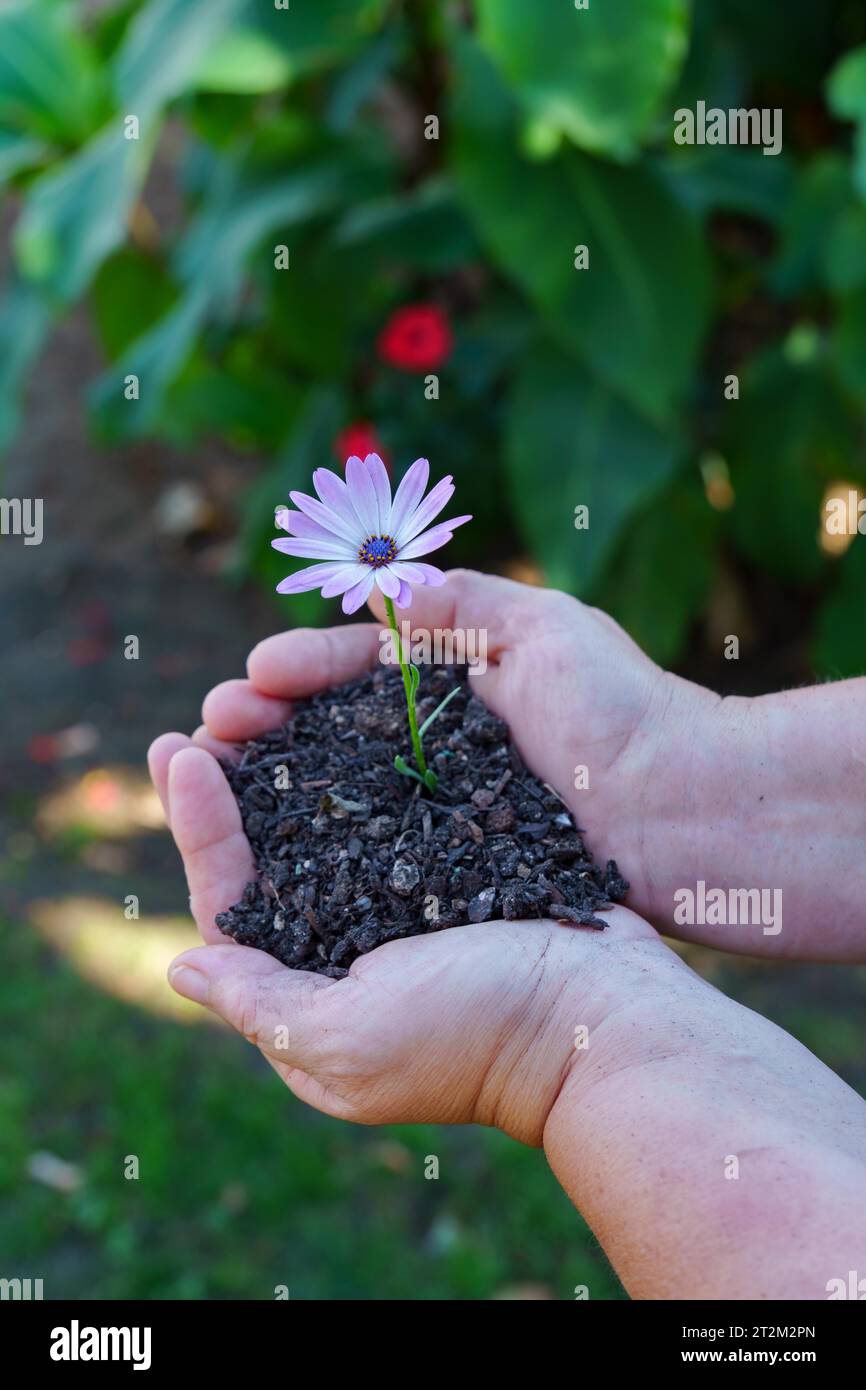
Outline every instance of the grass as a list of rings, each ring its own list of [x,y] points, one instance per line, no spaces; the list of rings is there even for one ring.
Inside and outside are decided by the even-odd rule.
[[[623,1296],[593,1237],[559,1188],[541,1155],[491,1131],[440,1127],[356,1128],[313,1113],[290,1095],[255,1051],[224,1031],[158,1019],[91,986],[26,924],[6,921],[2,924],[6,962],[0,987],[0,1009],[6,1022],[0,1101],[0,1246],[4,1276],[43,1278],[46,1298],[271,1299],[282,1284],[293,1299],[485,1299],[534,1285],[555,1298],[573,1298],[575,1285],[587,1284],[592,1299]],[[28,1158],[46,1150],[78,1166],[83,1181],[72,1193],[46,1187],[28,1176]],[[425,1178],[428,1155],[439,1158],[439,1179]],[[138,1179],[123,1176],[131,1155],[138,1159]]]
[[[538,1296],[571,1300],[577,1285],[586,1285],[593,1300],[625,1296],[597,1244],[554,1180],[541,1154],[485,1129],[440,1127],[357,1128],[316,1114],[291,1097],[258,1053],[225,1030],[156,1015],[147,974],[166,947],[159,932],[177,930],[167,918],[125,924],[116,904],[111,917],[98,901],[54,898],[55,925],[50,942],[26,920],[0,920],[6,966],[0,979],[0,1012],[4,1019],[4,1065],[0,1078],[0,1277],[42,1278],[47,1299],[272,1299],[281,1287],[294,1299],[479,1299]],[[686,947],[687,959],[729,994],[779,1022],[866,1095],[866,968],[761,964]],[[45,1150],[80,1169],[80,1186],[65,1193],[29,1176],[31,1156]],[[126,989],[124,973],[141,976],[139,991]],[[432,1156],[438,1160],[439,1178],[425,1177]],[[14,864],[7,863],[5,883],[15,882]],[[88,974],[87,951],[100,969]],[[138,1177],[125,1176],[136,1159]],[[188,1018],[205,1017],[189,1005]]]

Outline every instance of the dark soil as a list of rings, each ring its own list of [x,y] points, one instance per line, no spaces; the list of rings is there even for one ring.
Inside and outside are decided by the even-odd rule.
[[[458,682],[462,687],[425,736],[425,754],[440,780],[434,796],[393,768],[394,756],[409,753],[405,702],[399,670],[381,669],[297,705],[290,724],[246,745],[240,764],[225,765],[255,857],[260,880],[248,884],[241,901],[215,919],[221,930],[241,943],[263,949],[291,967],[342,978],[355,958],[390,940],[493,919],[551,918],[571,925],[602,929],[606,924],[596,915],[622,900],[628,887],[611,860],[603,871],[593,861],[566,806],[554,791],[529,773],[509,739],[507,726],[488,711],[456,669],[424,669],[418,696],[419,724]]]

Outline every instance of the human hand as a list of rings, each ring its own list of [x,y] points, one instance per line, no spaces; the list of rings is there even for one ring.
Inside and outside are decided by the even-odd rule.
[[[467,571],[453,571],[444,587],[416,589],[407,618],[413,629],[484,632],[487,646],[487,669],[471,674],[470,686],[509,726],[512,738],[530,769],[559,792],[588,834],[590,848],[599,862],[615,857],[632,886],[630,902],[643,915],[665,916],[652,875],[658,872],[662,848],[676,850],[676,841],[661,833],[668,806],[677,804],[709,738],[700,726],[718,701],[710,694],[662,672],[608,616],[565,595]],[[381,607],[379,622],[318,631],[295,630],[264,640],[249,655],[247,680],[229,680],[209,693],[203,708],[204,727],[193,738],[227,755],[231,745],[273,728],[289,716],[291,699],[311,693],[322,684],[340,684],[377,663],[385,621]]]
[[[444,587],[417,589],[408,616],[412,629],[484,630],[488,638],[488,669],[471,677],[473,689],[508,725],[526,764],[565,798],[599,862],[614,857],[631,885],[629,906],[671,934],[729,950],[810,959],[864,959],[866,870],[861,852],[866,763],[854,739],[866,716],[866,680],[849,681],[753,699],[723,698],[658,668],[607,615],[564,594],[458,570]],[[193,737],[227,751],[217,740],[244,740],[286,719],[289,699],[314,690],[302,669],[314,650],[313,675],[326,671],[331,685],[347,680],[377,660],[382,623],[354,625],[315,634],[298,630],[266,639],[249,656],[247,680],[226,682],[210,693],[203,708],[206,727]],[[763,891],[773,907],[773,920],[759,919],[679,922],[674,913],[681,890],[695,891],[699,880],[724,894]]]
[[[700,980],[634,913],[615,907],[603,934],[536,921],[474,925],[391,942],[358,959],[341,981],[290,970],[263,952],[230,943],[187,950],[173,963],[170,978],[177,991],[210,1007],[258,1046],[295,1095],[329,1114],[363,1123],[480,1123],[497,1126],[521,1141],[544,1147],[554,1172],[592,1227],[631,1295],[641,1298],[818,1298],[855,1264],[866,1237],[860,1199],[866,1167],[866,1106],[792,1038]],[[194,912],[207,942],[221,940],[212,917],[236,898],[253,869],[236,804],[217,761],[189,740],[170,733],[154,744],[150,763],[185,862]]]
[[[355,961],[347,978],[337,981],[287,968],[265,953],[224,941],[212,919],[239,897],[254,868],[237,806],[220,767],[208,751],[177,734],[157,739],[150,756],[152,772],[186,868],[193,911],[207,946],[183,953],[172,966],[170,980],[177,992],[208,1006],[259,1047],[295,1095],[329,1114],[366,1123],[413,1122],[480,1123],[497,1126],[524,1142],[540,1145],[546,1121],[574,1058],[575,1028],[599,1026],[618,998],[611,961],[636,944],[665,953],[653,930],[622,907],[605,915],[610,925],[604,934],[537,921],[480,924],[392,942]]]
[[[697,979],[635,914],[616,908],[605,933],[585,932],[544,922],[493,923],[392,942],[358,961],[340,982],[289,970],[266,955],[231,943],[183,953],[171,975],[178,991],[201,1000],[256,1042],[296,1095],[331,1114],[366,1122],[476,1122],[495,1124],[528,1143],[543,1142],[554,1169],[590,1221],[629,1289],[638,1296],[682,1297],[699,1287],[703,1296],[815,1296],[863,1238],[862,1226],[850,1220],[853,1193],[863,1181],[863,1103],[792,1040]],[[219,766],[205,749],[218,753],[287,717],[292,699],[349,679],[375,660],[379,628],[359,625],[327,632],[293,633],[263,643],[250,658],[250,680],[220,686],[205,702],[205,726],[192,739],[166,734],[151,749],[151,767],[186,865],[193,910],[207,941],[221,941],[213,916],[237,898],[254,869],[238,811]],[[480,695],[505,716],[515,665],[500,637],[498,666],[478,678]],[[791,1260],[790,1214],[804,1185],[826,1194],[795,1233],[801,1259]],[[609,764],[624,776],[630,749],[645,736],[643,720]],[[749,1181],[731,1184],[718,1164],[740,1153]],[[671,1172],[680,1175],[674,1220],[668,1211]],[[521,737],[548,744],[529,719]],[[531,696],[531,678],[524,674],[514,684]],[[575,1047],[578,1030],[590,1040],[587,1048]],[[809,1113],[808,1143],[803,1142],[803,1115]],[[659,1268],[668,1271],[659,1296]]]

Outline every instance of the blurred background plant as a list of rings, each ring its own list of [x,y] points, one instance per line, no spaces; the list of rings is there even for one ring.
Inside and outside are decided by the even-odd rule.
[[[243,503],[235,566],[272,580],[277,569],[267,547],[273,504],[308,476],[311,461],[343,462],[346,448],[377,445],[399,471],[421,451],[458,476],[463,504],[477,516],[471,546],[502,566],[522,551],[549,582],[605,604],[659,660],[677,661],[719,587],[781,586],[813,607],[814,662],[826,674],[860,669],[863,651],[852,615],[866,598],[864,548],[821,540],[822,501],[834,487],[866,488],[866,14],[855,0],[761,6],[712,0],[617,0],[581,11],[562,0],[392,3],[388,0],[297,0],[288,8],[258,0],[71,5],[58,0],[20,0],[0,13],[0,174],[16,207],[11,271],[0,323],[0,440],[13,438],[20,387],[56,315],[84,299],[107,359],[89,394],[94,437],[112,443],[154,437],[189,450],[206,435],[262,462]],[[785,150],[673,145],[673,110],[696,103],[782,107]],[[154,162],[178,193],[170,224],[152,210],[148,178]],[[590,506],[590,529],[575,536],[573,506]],[[740,401],[724,398],[728,374],[740,377]],[[588,246],[591,270],[575,269],[575,249]],[[317,621],[321,600],[307,597],[305,618]]]
[[[14,1024],[0,1106],[18,1136],[0,1167],[7,1253],[49,1267],[56,1294],[265,1297],[284,1274],[290,1220],[299,1295],[533,1296],[616,1295],[614,1276],[538,1161],[501,1138],[403,1130],[377,1139],[310,1117],[285,1126],[286,1096],[226,1038],[188,1032],[189,1012],[168,1019],[162,965],[190,929],[172,916],[183,889],[138,770],[147,739],[167,726],[189,727],[206,684],[239,670],[245,648],[276,623],[334,621],[334,609],[311,593],[276,611],[269,594],[285,566],[269,549],[274,508],[318,466],[376,448],[397,476],[420,453],[455,476],[472,535],[457,534],[448,558],[559,586],[609,609],[655,658],[722,689],[754,690],[863,670],[866,542],[822,527],[827,497],[866,494],[866,18],[861,0],[589,0],[403,0],[10,0],[0,6],[0,179],[7,244],[0,322],[0,445],[7,453],[6,495],[46,496],[46,546],[2,552],[11,576],[1,620],[7,692],[2,819],[9,850],[3,870],[12,968],[0,987]],[[855,1083],[864,1087],[863,971],[779,970],[692,953],[695,965],[796,1032]],[[784,150],[674,144],[674,111],[696,106],[782,108]],[[134,1200],[120,1176],[123,1155],[147,1149],[149,1177]],[[428,1151],[448,1156],[450,1184],[408,1182]],[[140,663],[117,656],[128,632],[143,634]],[[741,661],[723,659],[726,635],[740,635]],[[142,900],[141,919],[124,916],[129,893]],[[589,529],[575,530],[577,506],[589,507]],[[51,946],[13,926],[28,919]],[[203,1103],[185,1102],[185,1073]],[[53,1150],[82,1166],[51,1166]]]

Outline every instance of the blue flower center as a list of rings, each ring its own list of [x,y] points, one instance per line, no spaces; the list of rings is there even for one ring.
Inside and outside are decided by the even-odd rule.
[[[373,536],[367,538],[360,547],[358,557],[360,562],[376,568],[384,567],[396,558],[397,549],[396,542],[389,536]]]

